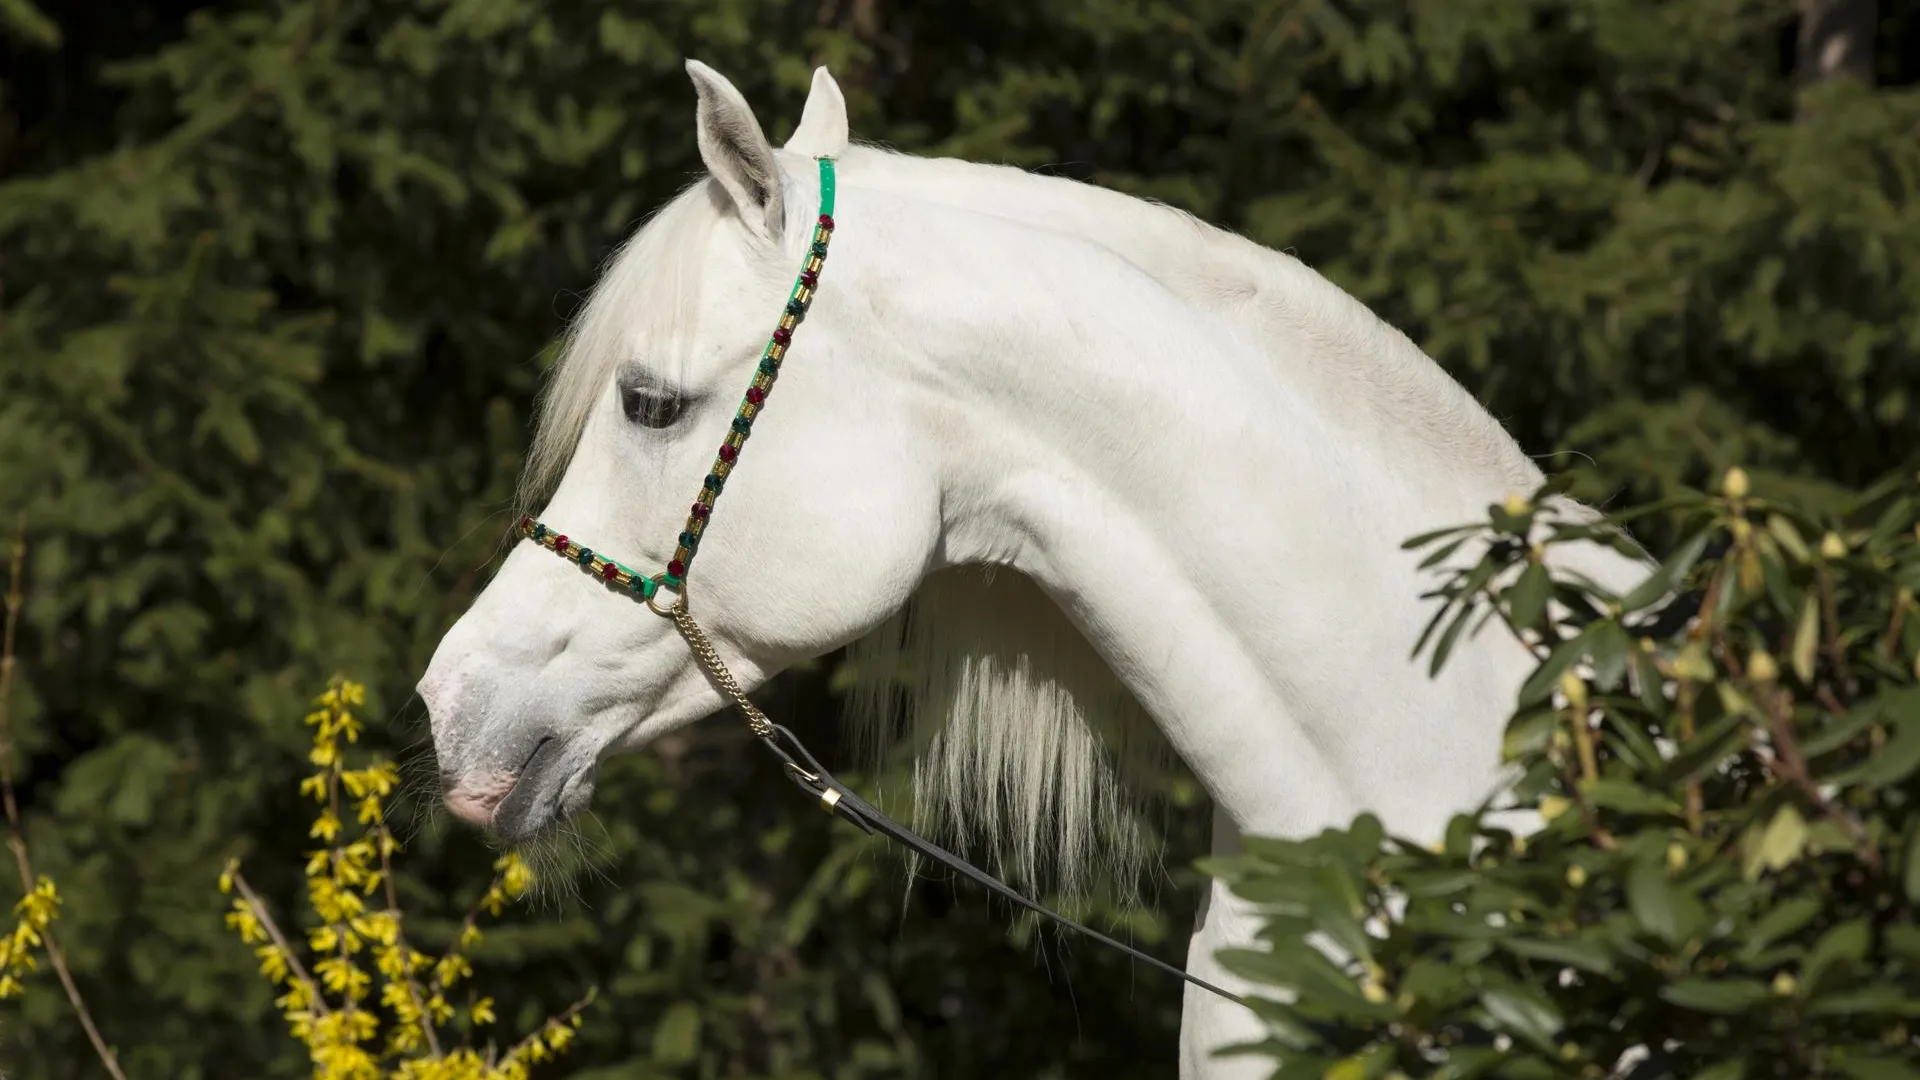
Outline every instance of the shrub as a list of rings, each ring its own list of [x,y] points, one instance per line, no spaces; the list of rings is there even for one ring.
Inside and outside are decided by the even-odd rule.
[[[1270,1037],[1241,1051],[1280,1058],[1279,1077],[1694,1077],[1839,1077],[1892,1080],[1920,1077],[1920,928],[1914,916],[1920,901],[1920,604],[1920,483],[1892,478],[1831,513],[1751,496],[1745,473],[1733,469],[1717,495],[1691,493],[1639,511],[1673,515],[1683,538],[1649,584],[1621,598],[1548,573],[1539,556],[1552,543],[1620,535],[1551,518],[1535,500],[1491,507],[1487,522],[1409,540],[1410,549],[1490,541],[1484,560],[1447,578],[1431,639],[1436,667],[1465,626],[1500,622],[1540,658],[1507,725],[1506,754],[1523,776],[1506,795],[1546,821],[1527,836],[1494,826],[1486,808],[1456,817],[1434,847],[1386,835],[1372,816],[1298,842],[1251,838],[1246,855],[1210,866],[1267,913],[1261,947],[1223,953],[1223,961],[1287,999],[1260,1001]],[[1689,627],[1657,638],[1634,628],[1676,587],[1701,604]],[[1310,934],[1334,945],[1325,954],[1306,943]]]

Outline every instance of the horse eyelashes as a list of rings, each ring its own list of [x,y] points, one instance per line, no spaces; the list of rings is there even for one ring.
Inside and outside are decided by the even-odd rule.
[[[677,420],[683,410],[684,400],[678,393],[656,388],[631,386],[621,388],[622,409],[629,421],[651,428],[664,428]]]

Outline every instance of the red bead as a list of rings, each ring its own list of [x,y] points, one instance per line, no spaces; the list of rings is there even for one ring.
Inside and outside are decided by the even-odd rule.
[[[613,563],[607,563],[604,567],[602,573],[603,579],[608,582],[614,581],[618,574],[618,569]]]
[[[705,519],[710,515],[711,509],[707,504],[697,502],[691,506],[691,513],[694,518]]]
[[[763,403],[766,397],[766,392],[760,388],[756,387],[750,387],[746,393],[746,400],[751,403],[757,405]]]
[[[684,577],[686,570],[685,564],[681,560],[675,559],[669,562],[667,569],[668,574],[673,577],[679,578]]]
[[[789,343],[791,339],[791,331],[786,328],[782,327],[775,329],[772,335],[773,340],[781,345],[785,345]]]
[[[809,288],[813,288],[817,284],[818,276],[816,272],[809,270],[800,272],[799,278],[801,284]]]
[[[818,220],[819,225],[830,230],[834,227],[834,221],[831,215],[825,214],[820,214]]]
[[[719,457],[723,460],[730,463],[734,462],[737,458],[737,450],[731,445],[727,445],[723,444],[719,450]]]
[[[554,549],[556,552],[564,554],[568,546],[568,537],[564,535],[560,535],[555,538]]]
[[[524,515],[521,520],[520,525],[523,530],[530,530],[533,524],[533,520],[530,515]]]

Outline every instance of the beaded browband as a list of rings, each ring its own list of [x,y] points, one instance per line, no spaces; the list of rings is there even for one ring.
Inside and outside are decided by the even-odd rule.
[[[834,227],[835,174],[832,157],[818,157],[821,194],[819,214],[808,251],[778,323],[769,339],[751,383],[678,538],[678,547],[663,572],[649,577],[599,553],[527,515],[519,521],[520,532],[537,543],[574,562],[612,588],[629,593],[654,608],[654,596],[662,586],[676,593],[684,591],[686,577],[717,499],[774,384],[793,335],[814,296]]]

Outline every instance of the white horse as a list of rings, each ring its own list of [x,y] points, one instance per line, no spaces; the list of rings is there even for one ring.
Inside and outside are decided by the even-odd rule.
[[[1501,727],[1531,660],[1503,633],[1468,640],[1435,679],[1408,655],[1430,611],[1406,536],[1483,517],[1487,504],[1539,485],[1543,476],[1499,424],[1406,337],[1300,262],[1158,205],[1065,180],[850,145],[843,95],[821,68],[792,139],[776,151],[735,87],[692,60],[699,152],[711,175],[667,204],[612,261],[575,326],[544,398],[526,483],[543,523],[632,568],[664,566],[814,234],[824,155],[839,175],[830,265],[703,541],[686,600],[746,691],[799,661],[851,644],[863,671],[900,663],[910,675],[892,691],[859,694],[860,721],[879,734],[902,704],[920,748],[916,796],[951,832],[991,842],[1016,881],[1050,869],[1071,885],[1138,860],[1142,834],[1128,825],[1128,769],[1160,748],[1177,755],[1213,799],[1217,853],[1248,833],[1299,837],[1374,811],[1393,832],[1427,840],[1498,788]],[[441,643],[421,683],[451,811],[508,839],[531,838],[587,805],[598,759],[637,748],[729,705],[673,623],[524,541]],[[1187,987],[1179,1070],[1188,1079],[1266,1076],[1272,1063],[1211,1053],[1265,1033],[1248,1009]],[[1244,994],[1214,953],[1251,942],[1257,916],[1215,883],[1189,942],[1188,971]],[[1558,565],[1624,592],[1647,568],[1601,545],[1554,547]]]

